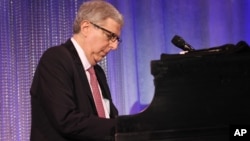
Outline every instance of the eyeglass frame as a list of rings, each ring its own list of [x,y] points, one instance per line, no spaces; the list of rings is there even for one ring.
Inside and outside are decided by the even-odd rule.
[[[113,42],[118,41],[118,43],[121,43],[122,41],[122,39],[114,33],[98,25],[93,23],[94,22],[90,22],[91,24],[100,29],[109,34],[106,34],[108,38],[108,40],[109,40]]]

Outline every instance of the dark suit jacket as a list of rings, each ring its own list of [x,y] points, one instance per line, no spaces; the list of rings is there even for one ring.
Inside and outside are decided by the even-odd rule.
[[[31,133],[30,140],[33,141],[74,141],[111,140],[114,133],[115,117],[119,113],[112,102],[110,93],[105,74],[101,67],[97,65],[94,67],[104,98],[110,99],[110,115],[111,119],[98,118],[90,87],[83,67],[75,48],[70,39],[66,43],[59,46],[49,48],[43,55],[40,60],[35,73],[30,91],[31,95],[32,119]]]

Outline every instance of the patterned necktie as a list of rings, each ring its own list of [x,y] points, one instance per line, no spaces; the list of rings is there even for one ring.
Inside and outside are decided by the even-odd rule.
[[[99,117],[101,117],[105,118],[105,114],[102,100],[100,91],[99,90],[97,78],[95,74],[94,68],[92,67],[91,66],[88,70],[88,71],[90,75],[90,84],[92,88],[92,93],[94,100],[95,104],[98,114]]]

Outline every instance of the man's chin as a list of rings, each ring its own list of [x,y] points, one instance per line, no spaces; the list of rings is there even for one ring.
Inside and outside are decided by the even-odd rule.
[[[95,65],[96,64],[101,61],[102,61],[103,58],[98,59],[100,58],[96,59],[95,61]]]
[[[99,56],[94,59],[94,60],[96,64],[101,61],[102,61],[105,56]]]

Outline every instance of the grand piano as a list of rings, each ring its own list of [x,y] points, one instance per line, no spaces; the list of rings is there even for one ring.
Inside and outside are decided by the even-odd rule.
[[[235,126],[239,126],[250,125],[250,50],[248,45],[245,41],[241,41],[235,45],[233,44],[226,44],[221,46],[192,51],[185,54],[162,54],[160,60],[153,60],[151,63],[151,73],[154,77],[155,92],[154,97],[151,103],[146,109],[139,113],[134,115],[126,115],[118,117],[115,138],[116,141],[228,141],[233,134]]]

